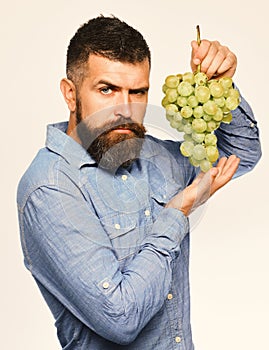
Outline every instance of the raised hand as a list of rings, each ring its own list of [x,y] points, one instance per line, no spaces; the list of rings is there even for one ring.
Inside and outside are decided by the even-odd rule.
[[[226,46],[222,45],[217,41],[202,40],[199,46],[197,41],[192,41],[191,44],[192,48],[191,63],[191,67],[193,71],[196,71],[199,64],[201,65],[201,71],[205,73],[209,79],[213,78],[218,79],[224,76],[233,77],[236,70],[237,64],[237,59],[235,54]]]

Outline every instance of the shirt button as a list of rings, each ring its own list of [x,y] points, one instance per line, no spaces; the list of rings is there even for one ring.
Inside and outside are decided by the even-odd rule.
[[[109,283],[108,282],[104,282],[103,285],[102,285],[104,289],[108,289],[109,287]]]
[[[173,298],[173,295],[169,293],[167,296],[167,299],[170,300]]]
[[[115,224],[115,227],[114,225],[115,229],[119,230],[121,228],[120,225],[121,224]]]
[[[180,343],[181,341],[181,339],[178,335],[175,339],[176,343]]]
[[[127,175],[122,175],[122,177],[121,177],[123,181],[126,181],[128,177]]]
[[[251,129],[252,128],[256,125],[252,122],[251,124],[250,124]]]
[[[145,216],[150,216],[150,210],[145,210],[145,213],[144,211]]]

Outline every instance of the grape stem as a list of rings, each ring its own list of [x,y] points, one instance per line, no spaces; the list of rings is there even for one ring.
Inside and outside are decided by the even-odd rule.
[[[197,41],[199,47],[201,42],[200,35],[200,29],[199,25],[196,26],[197,34]],[[199,64],[197,68],[197,72],[200,73],[201,71],[201,64]]]

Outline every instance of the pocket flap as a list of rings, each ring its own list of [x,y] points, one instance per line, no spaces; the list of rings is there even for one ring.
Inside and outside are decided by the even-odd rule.
[[[136,226],[136,222],[134,218],[130,217],[130,215],[126,214],[116,214],[112,215],[103,217],[100,219],[101,223],[111,239],[118,237],[127,233],[134,229]]]

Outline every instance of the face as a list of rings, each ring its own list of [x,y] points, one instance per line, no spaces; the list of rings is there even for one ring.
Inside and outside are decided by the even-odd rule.
[[[124,63],[117,61],[112,61],[103,57],[95,55],[90,55],[88,62],[88,71],[78,92],[81,106],[81,119],[89,118],[89,123],[96,127],[100,127],[104,123],[108,121],[116,121],[119,117],[130,118],[138,122],[142,122],[143,118],[143,114],[141,115],[142,108],[138,109],[136,107],[137,104],[141,104],[145,107],[148,98],[149,80],[149,64],[147,60],[137,64]],[[94,117],[98,112],[98,117]]]
[[[149,78],[149,64],[147,60],[140,63],[133,64],[116,61],[112,61],[103,57],[95,55],[90,55],[88,63],[88,69],[87,74],[77,94],[76,109],[76,132],[82,144],[99,164],[101,160],[106,163],[106,167],[110,167],[113,158],[113,167],[123,164],[128,165],[129,161],[136,157],[141,147],[141,140],[144,136],[145,130],[142,124],[144,117],[148,100]]]

